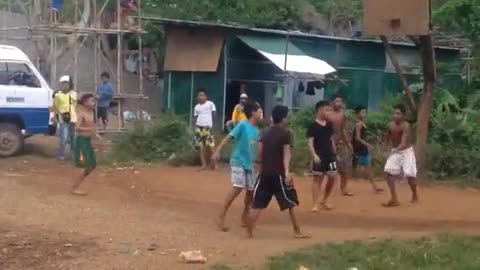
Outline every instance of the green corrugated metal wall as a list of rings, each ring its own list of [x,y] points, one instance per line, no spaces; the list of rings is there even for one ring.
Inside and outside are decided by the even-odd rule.
[[[368,42],[311,38],[290,37],[290,41],[299,49],[309,55],[326,61],[337,69],[340,78],[347,80],[347,85],[340,87],[336,84],[328,86],[325,92],[325,98],[329,98],[338,90],[345,98],[346,103],[350,107],[362,105],[374,110],[381,108],[382,101],[401,92],[402,86],[396,74],[385,72],[386,61],[384,49],[382,44]],[[227,64],[227,80],[248,80],[281,81],[282,71],[245,44],[232,34],[226,38]],[[191,95],[192,75],[188,72],[171,72],[171,82],[167,74],[165,81],[165,100],[168,96],[168,85],[171,85],[170,99],[171,109],[179,114],[190,114],[192,109]],[[220,117],[223,112],[224,92],[224,58],[222,55],[219,65],[219,69],[214,73],[193,73],[194,101],[197,88],[206,88],[212,101],[216,104]],[[445,63],[457,63],[462,62],[457,51],[437,50],[437,61]],[[440,81],[446,83],[451,88],[461,86],[461,78],[459,74],[461,71],[458,67],[453,75],[444,76]],[[271,46],[280,51],[282,46],[277,40],[283,40],[283,45],[285,39],[274,35],[262,34],[252,34],[250,40],[255,40],[255,36],[264,38],[273,37]],[[404,53],[418,53],[414,47],[399,47],[399,58]],[[421,75],[408,74],[409,83],[415,83],[421,80]]]

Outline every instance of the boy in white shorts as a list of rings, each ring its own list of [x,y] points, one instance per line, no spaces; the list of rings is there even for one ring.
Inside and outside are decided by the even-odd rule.
[[[244,209],[241,218],[242,226],[246,226],[247,220],[253,197],[253,192],[257,178],[254,168],[256,157],[256,147],[259,137],[259,132],[257,125],[260,119],[260,107],[254,102],[247,102],[244,106],[244,112],[248,120],[241,121],[222,141],[212,157],[215,161],[219,159],[221,149],[233,138],[236,143],[232,153],[230,162],[231,168],[231,179],[233,187],[231,191],[227,194],[223,207],[216,221],[218,228],[222,231],[229,231],[225,224],[225,218],[228,210],[235,199],[245,188],[246,192],[244,203]]]
[[[391,195],[391,199],[383,205],[386,207],[395,207],[399,206],[398,196],[396,190],[396,180],[403,175],[407,178],[412,192],[412,203],[418,203],[418,198],[416,180],[417,171],[415,155],[410,138],[411,129],[409,124],[405,119],[406,109],[402,104],[394,106],[395,109],[392,122],[391,122],[387,131],[387,142],[391,145],[392,149],[391,154],[386,163],[384,171],[387,173],[387,180]]]

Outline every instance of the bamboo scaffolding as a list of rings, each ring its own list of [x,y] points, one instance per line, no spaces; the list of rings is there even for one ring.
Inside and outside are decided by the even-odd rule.
[[[82,21],[80,26],[70,26],[54,24],[51,22],[48,24],[34,24],[33,20],[34,12],[33,1],[29,0],[16,0],[25,9],[26,20],[28,25],[24,26],[7,26],[6,18],[2,19],[3,27],[0,28],[1,33],[0,38],[3,40],[30,40],[35,42],[46,38],[50,40],[49,44],[50,58],[47,60],[50,64],[50,79],[52,86],[56,84],[57,80],[57,59],[63,51],[59,50],[58,45],[62,44],[59,38],[73,39],[73,56],[66,62],[62,73],[72,68],[73,72],[72,76],[74,81],[75,89],[78,93],[92,92],[92,88],[88,91],[81,91],[78,86],[79,78],[78,74],[79,70],[79,54],[82,48],[84,48],[89,40],[93,41],[93,80],[96,93],[97,83],[103,65],[105,65],[107,70],[112,76],[117,85],[117,93],[114,94],[113,99],[118,101],[117,111],[118,117],[118,126],[107,130],[103,130],[99,133],[110,133],[121,132],[125,130],[124,125],[123,113],[122,109],[126,100],[137,100],[138,104],[138,111],[142,110],[142,100],[149,99],[144,95],[143,82],[143,45],[142,34],[146,33],[142,28],[142,1],[138,1],[138,28],[132,29],[124,29],[122,20],[120,0],[106,0],[99,8],[97,1],[92,1],[93,17],[89,18],[90,26],[83,17],[79,18],[80,13],[78,0],[74,0],[74,18],[75,22]],[[124,58],[123,37],[126,34],[132,34],[137,35],[138,41],[138,68],[139,90],[138,94],[126,94],[123,87]],[[116,70],[112,63],[103,52],[101,39],[103,35],[116,35]],[[117,28],[104,28],[101,23],[101,19],[108,5],[113,1],[116,5],[116,14]],[[13,35],[8,35],[9,32],[18,32],[24,31],[28,32],[23,35],[16,33]],[[11,4],[9,0],[8,10],[2,11],[11,11]],[[41,14],[47,16],[47,14]]]

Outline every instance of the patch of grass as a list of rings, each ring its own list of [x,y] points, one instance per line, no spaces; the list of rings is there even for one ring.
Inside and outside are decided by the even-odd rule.
[[[480,237],[442,235],[434,238],[424,238],[406,241],[394,240],[387,240],[370,243],[352,241],[341,244],[335,244],[319,245],[296,252],[288,253],[283,256],[274,258],[264,269],[269,270],[297,270],[301,264],[311,270],[346,270],[351,268],[361,270],[475,270],[480,269]]]

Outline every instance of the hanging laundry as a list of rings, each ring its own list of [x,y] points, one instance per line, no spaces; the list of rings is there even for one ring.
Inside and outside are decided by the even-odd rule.
[[[283,84],[278,82],[277,87],[275,95],[276,100],[281,101],[283,100],[284,88]]]
[[[305,87],[303,83],[304,82],[300,82],[298,88],[298,92],[301,93],[305,91]]]
[[[314,96],[315,94],[315,85],[313,81],[312,82],[308,82],[307,84],[307,88],[305,94],[307,95]]]
[[[132,73],[136,73],[137,72],[138,58],[136,55],[137,54],[130,54],[126,60],[125,65],[126,70]]]

